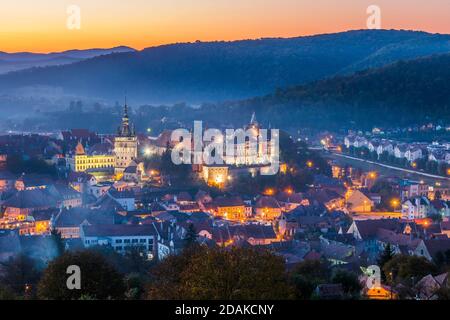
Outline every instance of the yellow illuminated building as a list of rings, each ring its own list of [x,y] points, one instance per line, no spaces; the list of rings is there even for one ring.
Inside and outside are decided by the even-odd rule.
[[[115,155],[90,155],[86,154],[84,148],[80,142],[76,147],[75,154],[68,159],[70,168],[77,172],[83,172],[89,169],[113,168],[115,164]]]
[[[210,186],[215,186],[220,188],[224,187],[228,179],[228,167],[226,166],[212,165],[210,166],[204,165],[202,171],[204,181]]]

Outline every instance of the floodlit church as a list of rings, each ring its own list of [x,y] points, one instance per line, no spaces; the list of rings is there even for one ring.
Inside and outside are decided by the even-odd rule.
[[[70,169],[77,172],[84,172],[89,170],[106,169],[110,168],[116,174],[121,174],[128,166],[136,161],[138,152],[138,143],[134,128],[130,121],[128,114],[128,107],[125,103],[121,126],[118,129],[117,135],[114,139],[114,148],[108,152],[86,152],[80,141],[77,146],[74,153],[67,158],[67,164]]]
[[[128,114],[128,107],[125,103],[124,109],[124,113],[121,126],[118,129],[118,133],[114,140],[115,167],[115,173],[122,173],[132,162],[136,160],[138,153],[138,146],[137,137],[135,133],[134,126],[130,122]]]

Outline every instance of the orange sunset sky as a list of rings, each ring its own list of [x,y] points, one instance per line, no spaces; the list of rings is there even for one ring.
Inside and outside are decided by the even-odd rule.
[[[0,9],[0,51],[13,52],[22,51],[45,52],[125,45],[140,49],[161,44],[192,41],[232,40],[267,37],[288,37],[366,28],[367,15],[366,10],[369,5],[376,4],[382,9],[382,29],[405,29],[422,30],[435,33],[450,33],[450,0],[240,0],[3,0]],[[81,30],[69,30],[66,26],[68,15],[66,11],[68,6],[73,4],[78,5],[81,10]]]

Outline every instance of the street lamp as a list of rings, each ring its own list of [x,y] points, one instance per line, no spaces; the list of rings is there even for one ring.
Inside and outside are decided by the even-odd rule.
[[[391,200],[391,205],[394,210],[396,210],[400,203],[400,201],[399,200],[394,198],[394,199]]]

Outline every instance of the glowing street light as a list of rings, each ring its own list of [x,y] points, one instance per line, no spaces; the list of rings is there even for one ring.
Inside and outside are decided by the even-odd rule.
[[[313,166],[313,162],[311,161],[307,161],[306,164],[308,168],[312,168]]]
[[[151,149],[148,147],[147,146],[144,150],[144,155],[146,156],[150,156],[151,154]]]
[[[275,192],[273,188],[268,188],[264,190],[263,194],[269,196],[270,196],[274,195]]]
[[[397,209],[400,203],[401,202],[397,199],[395,198],[391,200],[391,205],[394,210]]]

